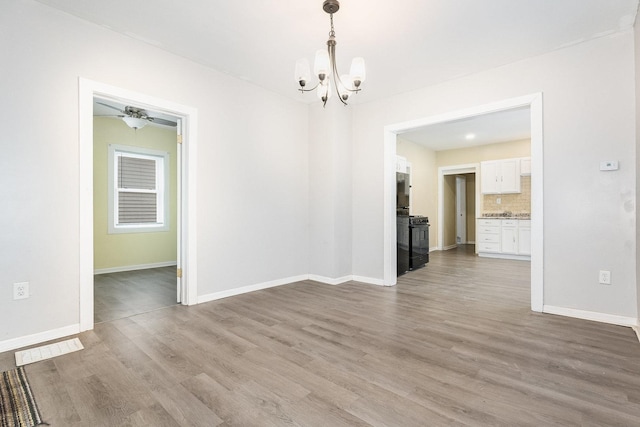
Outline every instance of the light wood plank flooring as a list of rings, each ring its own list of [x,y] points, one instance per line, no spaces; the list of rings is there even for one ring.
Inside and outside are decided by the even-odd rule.
[[[94,275],[94,322],[98,323],[132,316],[176,304],[177,299],[176,290],[176,266],[131,271]]]
[[[26,367],[44,419],[53,426],[255,426],[290,425],[313,426],[439,426],[443,425],[566,426],[640,425],[640,345],[632,329],[551,315],[532,313],[529,309],[529,262],[477,258],[466,247],[458,250],[431,253],[431,262],[424,268],[402,276],[397,287],[387,288],[352,282],[338,286],[301,282],[190,307],[176,306],[96,325],[95,330],[78,335],[87,349]],[[0,368],[11,368],[13,352],[0,354]]]

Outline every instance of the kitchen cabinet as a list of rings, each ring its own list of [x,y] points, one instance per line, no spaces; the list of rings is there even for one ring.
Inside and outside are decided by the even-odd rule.
[[[477,251],[479,256],[516,259],[526,260],[530,260],[531,248],[531,221],[510,218],[506,219],[492,218],[481,218],[477,220]]]
[[[518,220],[501,220],[501,253],[510,254],[518,254]]]
[[[501,231],[501,219],[478,219],[477,231],[478,235],[477,240],[478,252],[491,253],[499,253],[501,249],[500,235]]]
[[[518,230],[518,253],[522,255],[531,255],[531,220],[520,220]]]
[[[502,160],[490,161],[481,162],[481,190],[482,194],[497,194],[520,193],[520,159],[506,159]]]

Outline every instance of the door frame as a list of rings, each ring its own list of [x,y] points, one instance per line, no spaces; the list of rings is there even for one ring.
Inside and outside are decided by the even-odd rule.
[[[466,223],[467,219],[466,212],[466,178],[462,175],[456,175],[456,244],[467,244],[467,236]],[[458,243],[458,237],[460,240]]]
[[[178,192],[181,214],[178,219],[178,246],[180,253],[178,257],[182,265],[181,300],[183,305],[192,305],[197,303],[197,225],[196,221],[197,133],[197,109],[140,93],[79,77],[79,127],[80,201],[79,224],[80,229],[79,254],[79,285],[80,331],[94,329],[94,280],[93,195],[93,103],[94,97],[135,104],[145,108],[173,115],[179,118],[183,142],[178,150],[178,168],[181,175]]]
[[[464,174],[475,174],[476,178],[479,174],[480,167],[479,163],[471,163],[473,164],[468,164],[448,166],[438,168],[438,210],[437,225],[438,239],[437,250],[445,250],[444,243],[444,226],[445,222],[444,215],[444,176]],[[476,213],[481,209],[478,204],[481,199],[479,186],[476,185],[475,193],[476,191]]]
[[[383,247],[384,273],[383,285],[393,286],[397,283],[396,260],[395,197],[395,166],[397,135],[425,126],[501,111],[524,107],[530,108],[531,128],[532,194],[531,205],[532,244],[531,265],[531,311],[543,312],[544,296],[544,244],[543,240],[544,230],[543,205],[543,93],[540,92],[468,108],[384,126],[384,195],[383,210],[384,226]]]

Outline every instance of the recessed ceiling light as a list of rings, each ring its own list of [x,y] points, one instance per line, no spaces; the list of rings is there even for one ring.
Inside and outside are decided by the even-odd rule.
[[[466,141],[467,140],[471,140],[475,139],[476,135],[472,133],[470,133],[465,136]]]

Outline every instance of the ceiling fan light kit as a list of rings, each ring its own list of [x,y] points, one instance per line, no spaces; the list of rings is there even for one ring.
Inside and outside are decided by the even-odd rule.
[[[128,116],[124,116],[126,117],[122,117],[122,119],[129,127],[134,129],[137,130],[143,128],[147,123],[147,121],[141,118],[139,118]]]
[[[363,58],[357,57],[352,60],[350,74],[339,75],[337,68],[335,53],[336,41],[333,20],[333,14],[339,10],[340,5],[338,0],[324,0],[323,5],[323,10],[330,15],[330,22],[331,26],[326,50],[322,49],[316,52],[314,64],[314,73],[318,78],[318,83],[313,88],[307,89],[306,87],[311,75],[309,63],[306,58],[300,59],[296,62],[295,73],[295,78],[300,86],[299,91],[304,93],[316,90],[318,97],[323,101],[323,108],[331,95],[333,86],[341,102],[345,105],[351,93],[358,93],[366,77],[365,63]]]

